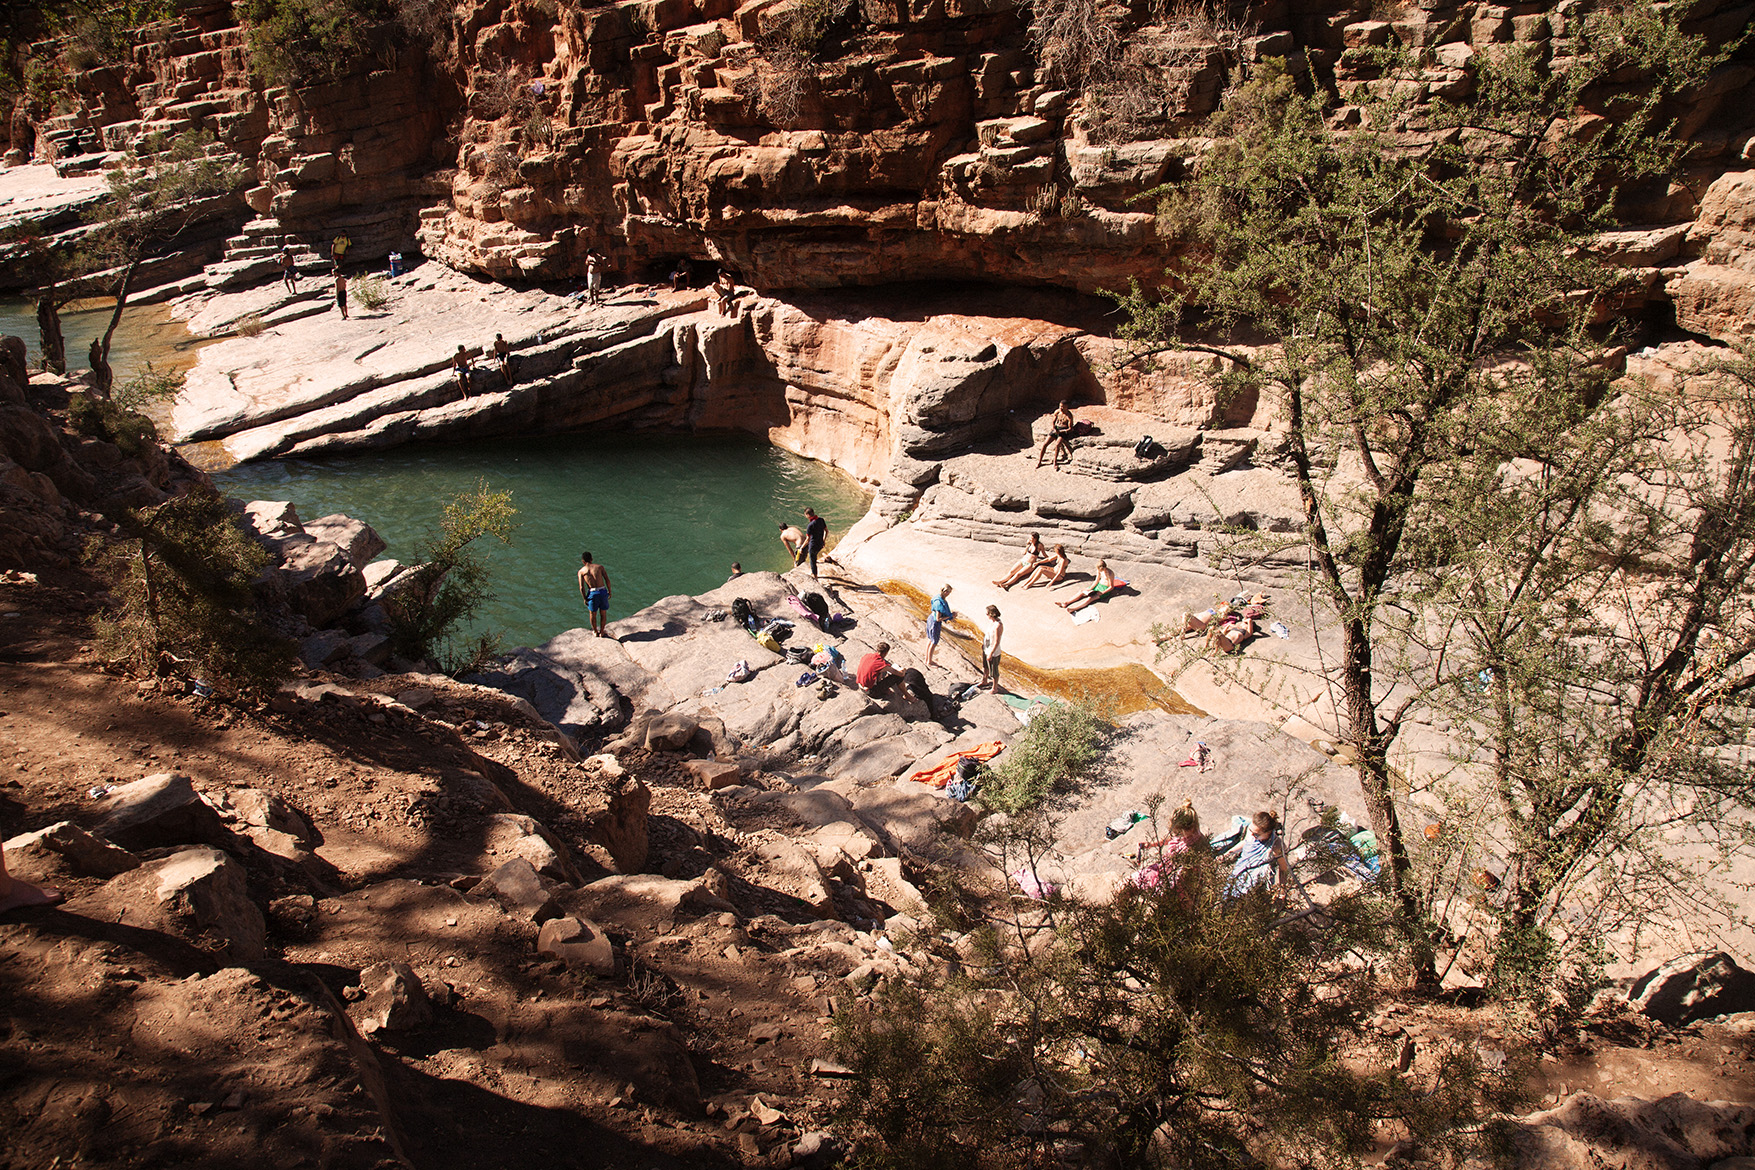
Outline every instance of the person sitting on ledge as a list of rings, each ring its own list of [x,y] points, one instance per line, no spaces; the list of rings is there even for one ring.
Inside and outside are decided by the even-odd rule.
[[[1091,588],[1082,592],[1067,600],[1056,604],[1071,613],[1084,608],[1102,599],[1116,587],[1117,581],[1105,560],[1099,560],[1095,582]]]
[[[1042,585],[1051,586],[1058,584],[1063,580],[1070,566],[1070,560],[1063,545],[1056,545],[1054,553],[1051,557],[1039,562],[1038,566],[1026,584],[1026,588]]]
[[[1041,565],[1049,560],[1038,534],[1031,533],[1024,554],[1020,559],[1004,577],[994,580],[993,584],[1007,590],[1014,584],[1023,579]]]

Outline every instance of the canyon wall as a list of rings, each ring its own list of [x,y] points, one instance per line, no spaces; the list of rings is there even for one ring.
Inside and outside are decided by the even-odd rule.
[[[863,0],[850,6],[792,0],[643,0],[587,4],[541,0],[475,0],[458,8],[449,47],[435,60],[416,47],[388,54],[329,84],[268,87],[249,68],[246,31],[226,3],[191,6],[179,21],[141,28],[131,61],[73,75],[56,114],[30,107],[39,158],[81,133],[117,150],[145,133],[203,127],[254,166],[257,181],[243,196],[258,218],[230,243],[239,278],[259,275],[279,242],[304,243],[318,259],[337,226],[351,231],[359,258],[416,246],[457,269],[503,279],[551,280],[579,275],[588,248],[603,248],[626,279],[661,275],[679,255],[730,267],[763,291],[954,279],[1096,291],[1161,280],[1173,252],[1144,193],[1179,176],[1206,145],[1204,124],[1237,66],[1274,57],[1317,71],[1343,95],[1393,83],[1415,100],[1402,129],[1415,143],[1425,131],[1420,100],[1468,93],[1477,55],[1515,49],[1540,61],[1562,61],[1590,4],[1431,0],[1353,5],[1327,0],[1093,6],[1093,21],[1116,36],[1084,46],[1099,62],[1039,50],[1028,32],[1029,11],[1004,0]],[[1673,113],[1693,146],[1675,183],[1622,195],[1627,228],[1603,247],[1634,271],[1626,311],[1672,304],[1684,328],[1721,337],[1747,330],[1753,260],[1727,221],[1748,218],[1748,185],[1719,180],[1747,167],[1755,128],[1755,47],[1743,46]],[[1755,6],[1733,0],[1691,0],[1683,27],[1723,44],[1744,32]],[[1394,42],[1426,50],[1428,66],[1417,83],[1378,81],[1362,50]],[[1357,124],[1357,107],[1340,107],[1335,125]]]

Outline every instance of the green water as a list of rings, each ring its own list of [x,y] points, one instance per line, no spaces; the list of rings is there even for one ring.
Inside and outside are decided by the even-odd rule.
[[[157,369],[182,370],[193,364],[198,347],[208,342],[192,338],[182,324],[172,319],[167,305],[128,306],[112,340],[110,361],[117,385],[126,382],[150,360]],[[88,300],[63,308],[60,314],[69,373],[89,369],[87,357],[91,341],[104,333],[113,310],[113,300]],[[0,297],[0,335],[17,335],[26,342],[28,365],[33,369],[41,368],[40,337],[34,302],[18,297]]]
[[[240,465],[213,476],[222,492],[245,499],[292,500],[303,520],[340,512],[370,523],[391,546],[384,555],[408,561],[447,500],[485,479],[493,489],[511,489],[520,525],[512,546],[484,548],[493,569],[496,597],[477,624],[503,633],[507,646],[540,644],[561,631],[588,624],[575,581],[581,549],[590,550],[611,576],[611,621],[671,594],[698,594],[724,583],[735,560],[748,571],[791,567],[777,536],[779,520],[803,525],[802,509],[811,505],[828,521],[832,542],[864,514],[869,499],[853,480],[827,467],[773,448],[752,437],[572,436],[406,447],[369,455]]]

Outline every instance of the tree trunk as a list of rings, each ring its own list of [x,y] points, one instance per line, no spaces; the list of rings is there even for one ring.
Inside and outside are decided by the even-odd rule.
[[[52,283],[43,293],[38,302],[36,312],[40,335],[44,367],[58,374],[66,374],[65,342],[55,300],[55,290]]]
[[[1411,878],[1411,862],[1400,821],[1385,744],[1379,730],[1372,701],[1372,648],[1364,624],[1354,621],[1346,623],[1341,670],[1346,717],[1346,740],[1358,757],[1355,764],[1373,833],[1377,836],[1382,876],[1406,937],[1417,983],[1435,980],[1434,954],[1424,925],[1425,913]]]
[[[93,375],[93,390],[99,397],[109,398],[113,382],[113,374],[108,360],[112,338],[118,326],[125,307],[132,280],[140,262],[138,255],[130,261],[117,288],[115,306],[107,328],[100,341],[94,338],[89,356]]]

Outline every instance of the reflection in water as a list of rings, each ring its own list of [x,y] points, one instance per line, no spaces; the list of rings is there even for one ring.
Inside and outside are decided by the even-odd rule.
[[[125,382],[150,361],[156,369],[174,371],[187,370],[195,363],[199,349],[209,341],[192,337],[181,322],[173,319],[166,304],[127,306],[111,343],[110,361],[117,383]],[[90,343],[107,329],[114,305],[113,299],[101,298],[74,302],[61,310],[61,321],[70,373],[90,368],[87,358]],[[0,334],[17,335],[26,342],[28,362],[33,369],[41,366],[40,337],[34,301],[17,297],[0,297]]]

